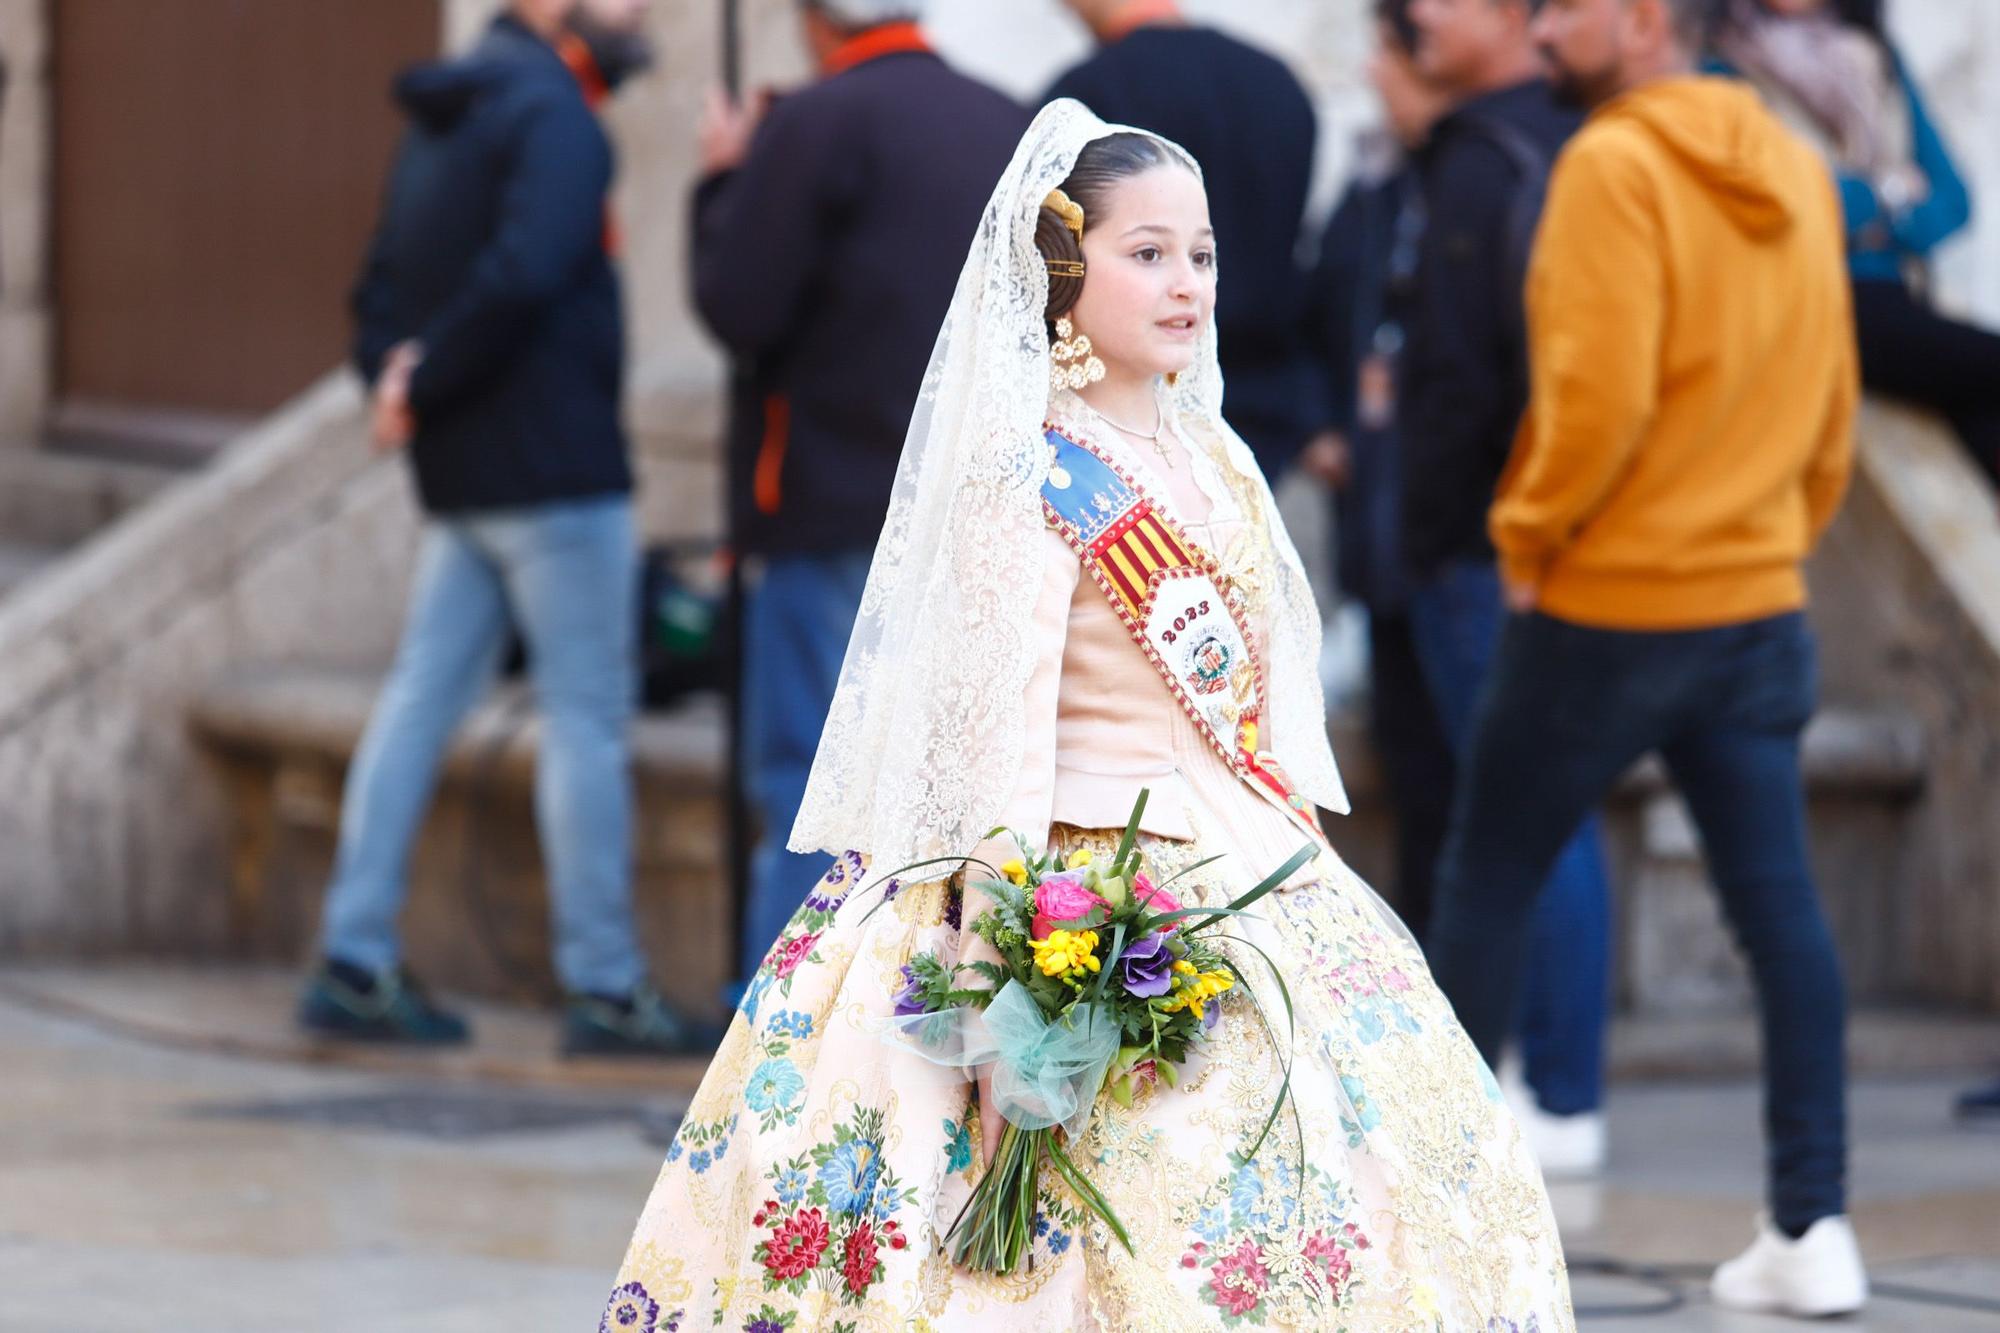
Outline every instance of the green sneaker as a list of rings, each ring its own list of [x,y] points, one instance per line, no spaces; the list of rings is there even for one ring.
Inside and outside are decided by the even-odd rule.
[[[415,977],[405,967],[374,973],[336,959],[325,959],[309,978],[300,999],[297,1014],[299,1025],[312,1033],[348,1040],[437,1046],[463,1044],[471,1036],[465,1019],[433,1003]]]
[[[643,983],[621,997],[586,994],[571,995],[566,1001],[561,1050],[565,1056],[662,1056],[710,1053],[719,1042],[721,1032],[711,1024],[696,1024],[676,1013],[651,986]]]

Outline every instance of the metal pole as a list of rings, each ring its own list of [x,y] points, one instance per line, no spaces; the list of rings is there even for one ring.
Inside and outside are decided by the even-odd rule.
[[[727,674],[726,819],[726,866],[732,898],[728,946],[732,975],[744,941],[748,906],[751,820],[744,789],[744,625],[747,607],[743,577],[739,502],[733,482],[737,463],[730,455],[731,442],[726,425],[723,447],[727,576],[724,618],[724,668]],[[733,102],[742,97],[741,0],[721,0],[722,73],[725,90]],[[741,368],[735,368],[729,377],[732,404],[746,401]]]
[[[724,86],[732,99],[741,99],[741,9],[740,0],[722,0],[722,66]]]

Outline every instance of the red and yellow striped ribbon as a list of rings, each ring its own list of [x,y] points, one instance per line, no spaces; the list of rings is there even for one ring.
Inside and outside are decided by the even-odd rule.
[[[1092,546],[1092,553],[1135,622],[1143,623],[1145,607],[1155,575],[1160,571],[1199,567],[1199,562],[1147,503],[1141,503],[1126,517],[1105,531]]]

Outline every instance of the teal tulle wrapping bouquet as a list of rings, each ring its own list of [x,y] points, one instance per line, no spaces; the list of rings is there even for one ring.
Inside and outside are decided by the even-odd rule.
[[[1174,881],[1210,862],[1200,862],[1156,884],[1136,843],[1149,792],[1141,791],[1115,855],[1106,864],[1086,850],[1066,859],[1023,853],[998,868],[968,859],[952,862],[984,870],[989,878],[968,883],[992,903],[967,926],[996,950],[1000,962],[949,963],[930,952],[906,962],[889,1035],[933,1063],[971,1071],[991,1067],[991,1093],[1006,1123],[990,1166],[946,1237],[954,1262],[981,1271],[1010,1272],[1031,1256],[1041,1168],[1044,1161],[1130,1250],[1126,1229],[1069,1152],[1101,1090],[1129,1107],[1138,1088],[1157,1079],[1173,1086],[1189,1053],[1213,1027],[1227,995],[1255,996],[1210,933],[1217,924],[1242,913],[1318,853],[1311,843],[1226,907],[1183,907],[1171,891]],[[1255,1140],[1242,1155],[1246,1160],[1260,1149],[1288,1093],[1289,1071]],[[1289,1024],[1292,1004],[1281,973],[1269,967]],[[892,878],[927,866],[892,871]]]

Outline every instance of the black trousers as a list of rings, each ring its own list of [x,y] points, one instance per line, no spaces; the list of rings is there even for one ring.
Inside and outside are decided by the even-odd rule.
[[[1387,896],[1417,939],[1426,939],[1429,926],[1435,869],[1448,827],[1455,772],[1454,757],[1419,665],[1409,620],[1403,613],[1374,612],[1370,617],[1371,735],[1379,757],[1396,833],[1394,883]]]
[[[1509,618],[1480,705],[1440,866],[1427,954],[1436,981],[1484,1057],[1496,1062],[1523,995],[1535,903],[1564,844],[1628,766],[1650,751],[1659,751],[1695,822],[1723,912],[1755,979],[1761,1016],[1771,1213],[1775,1224],[1796,1237],[1819,1218],[1845,1212],[1844,988],[1839,960],[1809,865],[1799,737],[1815,708],[1817,652],[1801,613],[1715,628],[1668,632],[1609,631],[1533,613]]]
[[[1853,290],[1862,375],[1868,389],[1933,409],[1948,418],[1985,474],[2000,487],[2000,334],[1942,316],[1896,280],[1856,280]]]

